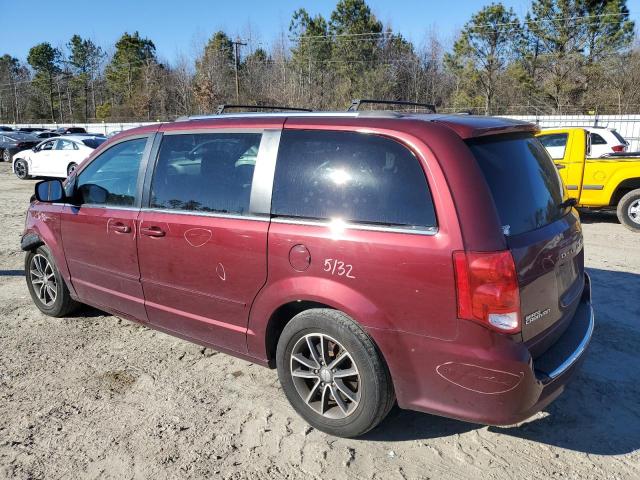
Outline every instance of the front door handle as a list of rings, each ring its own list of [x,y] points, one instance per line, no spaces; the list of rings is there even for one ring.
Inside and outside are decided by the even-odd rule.
[[[559,170],[566,168],[566,166],[561,164],[556,164],[556,168]]]
[[[140,230],[140,234],[143,235],[151,237],[161,237],[165,236],[165,231],[164,231],[159,227],[155,226],[152,226],[148,227],[141,227]]]
[[[116,233],[126,234],[131,232],[131,227],[120,222],[116,222],[118,223],[111,224],[110,229]]]

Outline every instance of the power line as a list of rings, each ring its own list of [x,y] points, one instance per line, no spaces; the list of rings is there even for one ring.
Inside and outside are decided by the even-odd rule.
[[[472,27],[477,28],[490,28],[502,26],[513,26],[570,21],[585,19],[590,19],[610,17],[628,17],[627,20],[632,20],[631,16],[627,13],[610,13],[604,14],[551,18],[547,18],[535,20],[526,20],[521,21],[479,24]],[[318,35],[309,35],[303,34],[301,35],[289,36],[289,40],[318,39],[328,39],[348,37],[361,37],[368,36],[377,38],[398,35],[399,33],[388,30],[387,31],[377,32],[346,33],[336,34],[329,33]],[[600,24],[596,22],[590,22],[588,25],[582,24],[582,26],[590,26]],[[365,39],[370,40],[375,38]]]

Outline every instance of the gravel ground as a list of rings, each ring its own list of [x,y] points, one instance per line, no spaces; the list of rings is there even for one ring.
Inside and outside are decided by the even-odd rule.
[[[586,262],[592,276],[597,324],[590,352],[581,371],[565,393],[545,411],[520,426],[509,428],[484,427],[396,409],[384,423],[364,438],[356,440],[335,439],[309,427],[290,408],[281,391],[275,372],[171,337],[86,307],[72,318],[54,319],[44,316],[32,305],[23,277],[23,255],[17,246],[34,181],[17,181],[7,163],[0,163],[0,478],[204,478],[383,478],[483,478],[487,479],[558,478],[640,479],[640,254],[640,235],[625,230],[612,216],[590,215],[584,218]]]

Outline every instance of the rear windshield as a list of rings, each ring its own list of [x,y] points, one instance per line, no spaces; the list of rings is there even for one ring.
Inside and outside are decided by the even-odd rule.
[[[94,138],[92,139],[86,139],[82,140],[82,143],[91,148],[95,149],[100,145],[106,141],[106,138]]]
[[[627,141],[615,130],[611,130],[611,132],[621,144],[626,145],[627,143]]]
[[[560,177],[551,158],[539,140],[529,135],[496,136],[471,140],[468,145],[477,160],[492,193],[505,235],[516,235],[542,227],[562,217],[565,212],[559,205],[563,202],[563,189]]]

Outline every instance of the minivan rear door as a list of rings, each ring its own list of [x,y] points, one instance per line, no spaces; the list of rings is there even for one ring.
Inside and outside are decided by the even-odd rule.
[[[540,354],[560,336],[572,318],[584,286],[584,266],[582,232],[577,212],[566,206],[561,180],[551,158],[538,139],[529,134],[512,134],[473,139],[467,142],[475,157],[490,188],[508,246],[514,258],[519,279],[521,304],[522,338],[528,345],[534,356]]]

